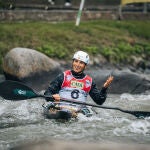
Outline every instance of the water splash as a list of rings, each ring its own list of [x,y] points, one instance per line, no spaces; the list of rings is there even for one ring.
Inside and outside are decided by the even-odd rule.
[[[128,93],[125,93],[121,95],[120,98],[123,102],[123,100],[127,100],[134,101],[135,100],[134,96]]]
[[[0,135],[0,139],[3,139],[3,141],[0,141],[0,148],[4,149],[6,145],[8,146],[13,145],[17,142],[18,143],[21,141],[31,140],[34,138],[48,138],[52,137],[58,139],[78,140],[82,141],[93,142],[97,141],[98,142],[106,142],[108,141],[113,142],[117,142],[117,143],[126,141],[132,143],[143,143],[150,144],[150,118],[143,119],[139,119],[135,118],[135,116],[128,114],[115,110],[109,110],[97,108],[92,108],[95,109],[96,114],[91,117],[86,117],[82,115],[79,115],[77,120],[68,122],[61,123],[54,120],[49,120],[44,118],[43,115],[42,105],[45,101],[42,99],[35,99],[17,102],[7,101],[0,98],[0,128],[1,126]],[[133,95],[125,93],[121,95],[112,95],[106,100],[105,105],[112,106],[116,106],[121,108],[125,108],[128,110],[145,110],[149,111],[150,106],[149,99],[149,95]],[[92,101],[89,99],[90,103]]]

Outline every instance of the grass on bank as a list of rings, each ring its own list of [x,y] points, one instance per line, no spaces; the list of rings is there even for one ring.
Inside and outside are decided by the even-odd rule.
[[[112,20],[108,21],[104,20],[96,21],[81,22],[80,26],[76,27],[73,22],[54,23],[46,22],[0,22],[0,66],[2,63],[2,59],[9,50],[16,47],[24,47],[34,49],[39,51],[43,53],[52,58],[56,58],[66,60],[71,58],[73,53],[77,49],[81,49],[85,50],[95,57],[99,54],[103,55],[109,62],[114,63],[121,63],[125,64],[127,63],[132,64],[133,62],[132,56],[142,57],[146,62],[150,57],[150,31],[149,29],[150,25],[150,21],[118,21]]]

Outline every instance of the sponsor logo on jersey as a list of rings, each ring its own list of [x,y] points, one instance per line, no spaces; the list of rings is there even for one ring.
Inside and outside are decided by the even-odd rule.
[[[77,81],[73,80],[72,82],[71,80],[71,87],[80,88],[78,89],[83,89],[84,85],[84,83]]]

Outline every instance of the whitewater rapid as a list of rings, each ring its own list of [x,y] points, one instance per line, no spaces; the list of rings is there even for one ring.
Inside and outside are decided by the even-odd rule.
[[[95,113],[93,116],[88,118],[84,116],[79,115],[77,120],[72,120],[68,122],[58,122],[54,120],[49,120],[45,118],[44,119],[42,105],[46,101],[41,98],[18,101],[17,102],[5,100],[0,97],[0,149],[4,150],[25,142],[32,141],[39,139],[47,139],[51,138],[54,139],[64,139],[76,141],[80,141],[102,143],[113,143],[150,144],[150,118],[139,119],[132,115],[128,114],[115,110],[110,110],[98,108],[92,108]],[[109,95],[106,101],[103,105],[107,106],[116,107],[128,110],[146,111],[150,111],[150,95],[146,94],[132,95],[133,94],[123,93],[125,94],[117,95],[113,94]],[[91,99],[89,99],[88,102],[93,103]]]

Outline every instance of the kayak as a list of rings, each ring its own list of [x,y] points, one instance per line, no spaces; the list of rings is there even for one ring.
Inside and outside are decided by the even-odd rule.
[[[93,115],[93,114],[90,108],[86,107],[87,106],[82,106],[70,103],[60,102],[51,102],[46,105],[44,104],[42,105],[44,112],[43,110],[43,115],[44,113],[45,118],[49,119],[64,120],[68,121],[72,119],[77,119],[79,113],[83,114],[84,116],[89,117]]]
[[[4,99],[12,101],[18,101],[30,99],[40,97],[45,98],[43,99],[48,98],[47,96],[37,93],[34,90],[27,86],[21,83],[16,81],[7,80],[5,81],[0,83],[0,96]],[[82,102],[74,100],[62,99],[61,100],[61,101],[66,102],[73,104],[81,105],[105,109],[109,109],[116,110],[120,111],[124,113],[130,114],[138,118],[143,118],[150,117],[150,112],[148,111],[142,111],[128,110],[122,109],[118,107],[102,106],[89,103]],[[63,118],[63,117],[64,116],[68,116],[64,118],[72,118],[72,111],[71,114],[67,112],[62,109],[55,109],[58,111],[54,112],[49,111],[48,107],[44,106],[46,107],[43,106],[45,111],[45,115],[50,118]],[[83,108],[83,109],[81,108],[78,113],[75,110],[75,114],[81,113],[84,114],[84,113],[90,116],[91,115],[88,110],[89,109]],[[96,113],[95,110],[94,113]],[[49,98],[51,98],[50,96]]]

